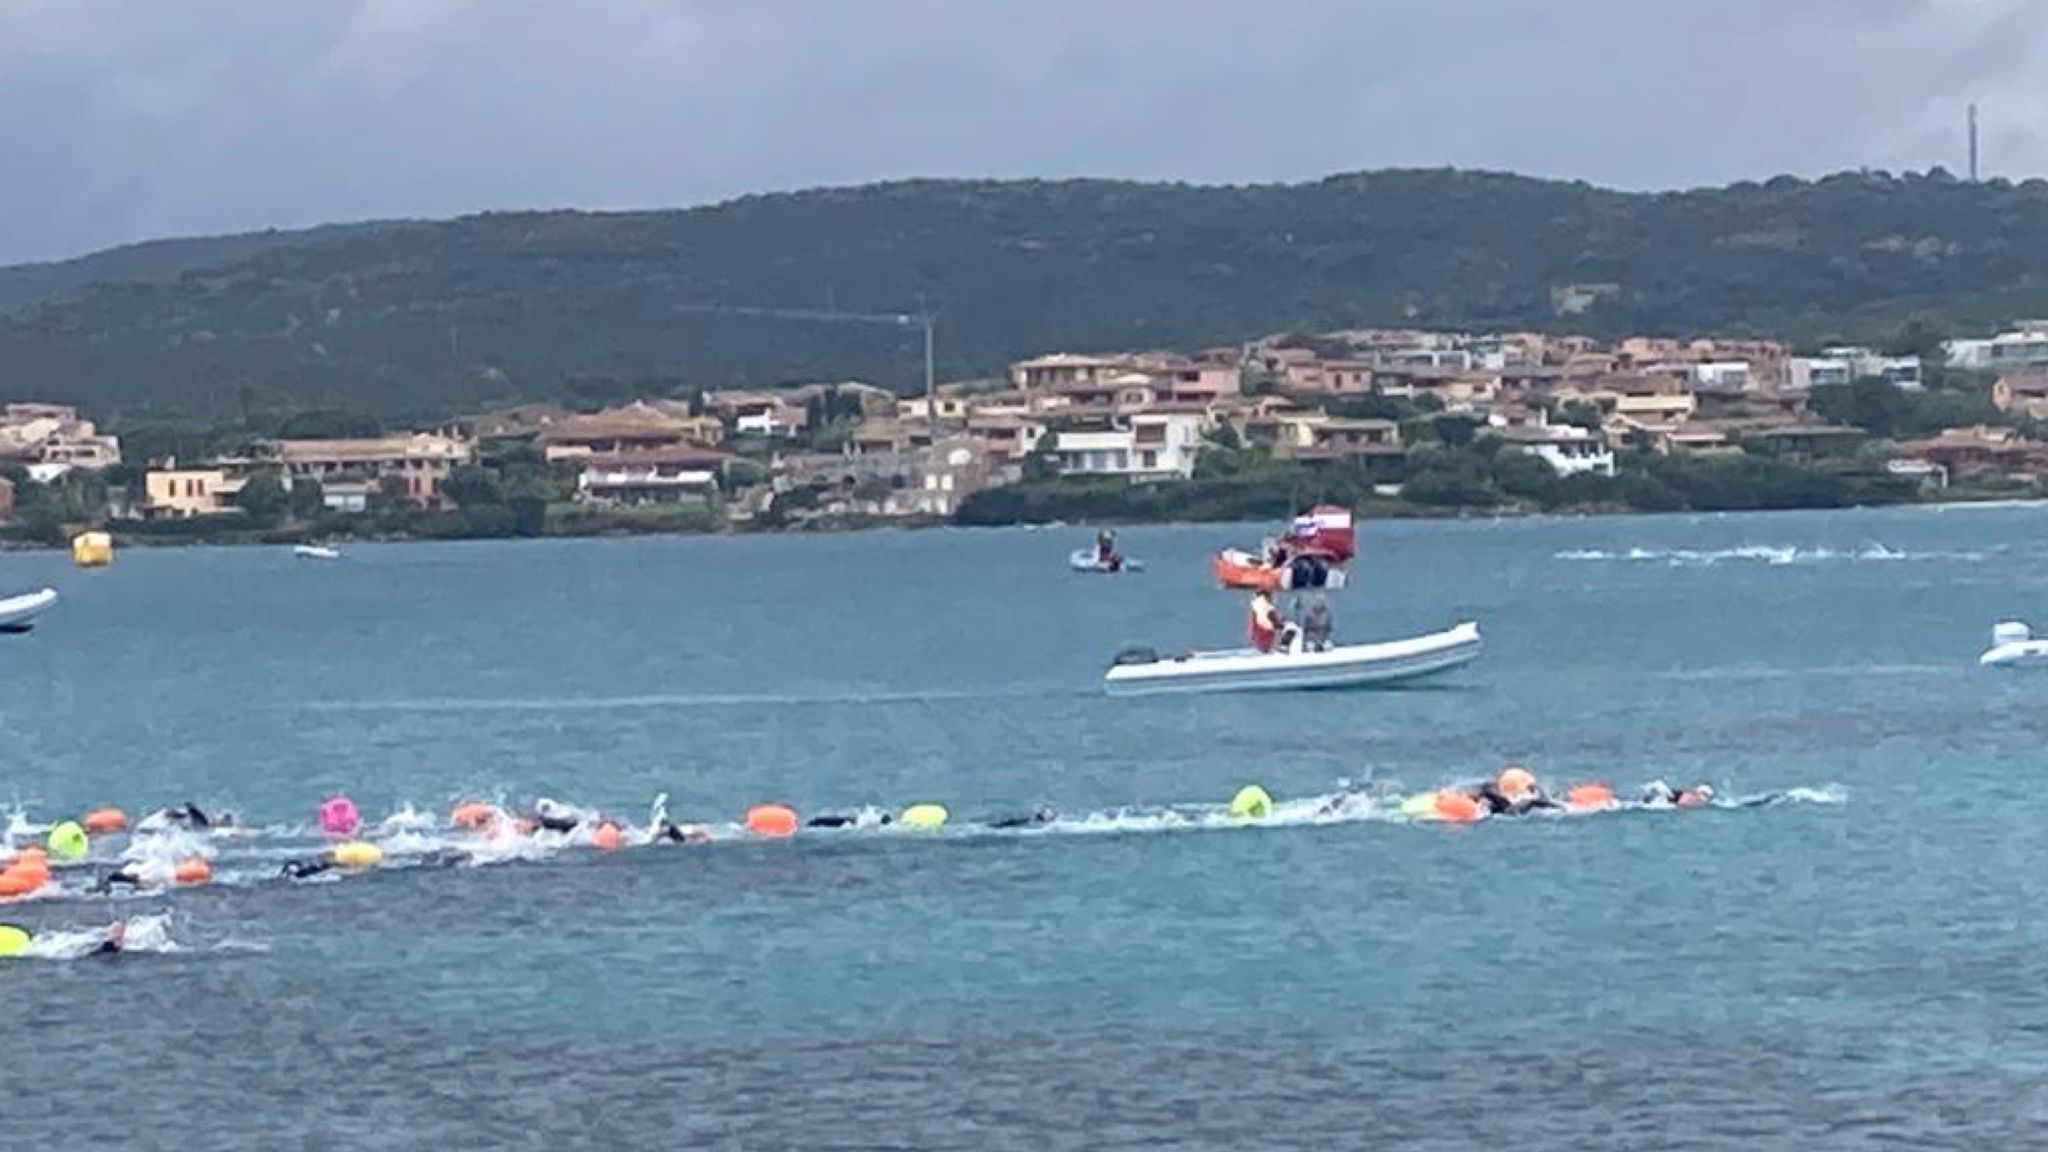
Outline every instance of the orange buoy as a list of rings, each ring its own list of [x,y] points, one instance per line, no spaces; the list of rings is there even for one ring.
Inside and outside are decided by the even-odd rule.
[[[31,846],[23,847],[18,851],[8,867],[13,867],[28,863],[32,863],[46,868],[48,859],[46,850],[39,846]]]
[[[1701,806],[1707,803],[1709,797],[1694,789],[1688,789],[1679,793],[1674,800],[1674,806],[1686,808]]]
[[[1438,817],[1449,822],[1469,822],[1477,820],[1480,815],[1479,803],[1471,797],[1455,791],[1446,790],[1436,793],[1435,810]]]
[[[594,832],[592,842],[598,850],[608,852],[617,851],[622,845],[622,833],[617,825],[608,821],[599,825]]]
[[[87,813],[80,822],[87,832],[94,835],[104,835],[122,832],[127,828],[128,823],[127,818],[121,810],[113,808],[100,808]]]
[[[1605,808],[1614,805],[1615,799],[1611,788],[1600,783],[1584,783],[1572,786],[1567,795],[1567,804],[1570,809],[1583,811]]]
[[[749,831],[761,836],[786,837],[794,834],[798,826],[798,815],[792,808],[781,804],[762,804],[750,808],[745,814],[745,825]]]
[[[13,898],[29,895],[42,886],[46,882],[44,878],[15,869],[0,870],[0,898]]]
[[[192,857],[181,861],[176,866],[173,876],[176,883],[184,885],[195,885],[207,883],[212,877],[212,867],[203,857]]]
[[[451,814],[451,820],[457,826],[474,830],[485,828],[497,818],[497,811],[493,806],[479,802],[467,802],[455,807]]]

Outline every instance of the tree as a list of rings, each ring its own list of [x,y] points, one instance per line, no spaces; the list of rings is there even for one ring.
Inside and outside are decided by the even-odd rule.
[[[1558,475],[1550,464],[1538,457],[1519,451],[1505,451],[1498,454],[1492,462],[1492,474],[1495,485],[1507,495],[1546,504],[1556,500],[1560,484]]]
[[[1433,418],[1431,422],[1441,443],[1449,447],[1462,447],[1473,443],[1479,426],[1478,422],[1469,417],[1453,415],[1442,415]]]
[[[277,524],[291,508],[292,499],[275,470],[265,469],[250,476],[240,492],[237,503],[252,523],[262,526]]]
[[[1056,450],[1057,444],[1057,433],[1048,433],[1040,437],[1031,453],[1026,456],[1022,465],[1023,479],[1030,482],[1046,482],[1057,478],[1062,473]]]
[[[380,479],[370,494],[367,503],[370,512],[382,514],[416,507],[416,502],[405,477],[388,474]]]
[[[498,472],[486,467],[474,465],[462,465],[452,469],[441,485],[441,492],[459,507],[467,510],[500,505],[505,502],[505,491]]]
[[[324,488],[320,481],[309,476],[295,479],[290,491],[290,509],[292,518],[301,521],[312,521],[326,512]]]

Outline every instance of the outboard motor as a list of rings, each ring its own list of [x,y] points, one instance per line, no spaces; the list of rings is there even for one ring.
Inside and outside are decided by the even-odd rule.
[[[2013,621],[2006,621],[1995,624],[1992,633],[1992,641],[1994,646],[2029,642],[2033,637],[2029,626],[2023,622]]]

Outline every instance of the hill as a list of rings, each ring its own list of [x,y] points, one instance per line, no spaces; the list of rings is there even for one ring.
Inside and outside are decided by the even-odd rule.
[[[493,213],[443,222],[396,222],[139,246],[61,264],[0,271],[0,395],[75,400],[101,412],[219,415],[253,407],[340,407],[419,417],[513,396],[602,398],[625,391],[856,376],[907,386],[922,372],[915,329],[793,321],[702,311],[707,305],[907,312],[926,300],[938,313],[941,374],[983,373],[1036,350],[1197,346],[1282,330],[1382,324],[1569,328],[1598,334],[1760,332],[1810,339],[1877,336],[1911,316],[1942,326],[1988,326],[2048,308],[2048,182],[1961,184],[1938,170],[1926,175],[1855,174],[1646,195],[1493,173],[1388,170],[1283,186],[1211,187],[1107,181],[920,181],[759,196],[684,211]]]

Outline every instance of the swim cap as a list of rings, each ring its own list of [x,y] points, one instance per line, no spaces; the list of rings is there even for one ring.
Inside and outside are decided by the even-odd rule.
[[[1534,793],[1537,788],[1537,781],[1534,775],[1526,769],[1512,764],[1502,771],[1495,780],[1496,790],[1504,797],[1512,801],[1522,799]]]
[[[343,796],[336,796],[323,803],[319,810],[319,823],[324,832],[333,836],[341,837],[351,835],[360,824],[360,815],[354,803]]]

